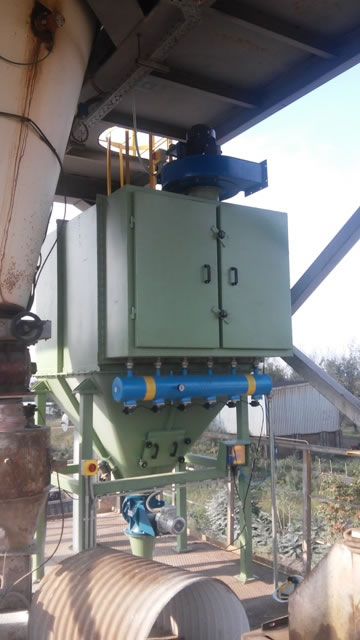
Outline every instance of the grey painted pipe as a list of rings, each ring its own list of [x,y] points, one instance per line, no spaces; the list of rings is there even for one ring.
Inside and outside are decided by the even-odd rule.
[[[135,557],[123,552],[98,547],[66,559],[44,578],[32,601],[29,620],[29,640],[113,640],[144,640],[161,636],[161,632],[176,635],[187,640],[238,640],[242,633],[249,630],[247,616],[240,601],[228,586],[220,581],[156,562]]]

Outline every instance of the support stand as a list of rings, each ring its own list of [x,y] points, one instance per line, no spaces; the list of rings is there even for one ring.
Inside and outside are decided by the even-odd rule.
[[[239,538],[240,552],[240,572],[238,578],[241,582],[245,582],[253,578],[252,561],[252,527],[251,502],[250,487],[248,486],[250,481],[250,465],[241,468],[241,478],[238,486],[239,498],[243,506],[242,513],[240,519],[240,534]],[[237,438],[240,440],[249,440],[248,407],[247,396],[238,403],[236,408],[237,416]]]
[[[187,521],[187,491],[186,486],[176,485],[176,514],[182,517]],[[191,547],[188,546],[187,531],[186,527],[184,531],[181,535],[176,536],[176,544],[175,551],[178,553],[185,553],[191,551]],[[178,462],[176,466],[176,471],[185,471],[186,467],[186,463],[180,463]]]
[[[75,553],[90,549],[96,545],[96,508],[93,488],[94,478],[91,476],[85,476],[81,474],[81,460],[93,459],[93,397],[97,392],[97,388],[91,379],[86,379],[72,392],[80,394],[80,401],[79,405],[80,411],[79,429],[78,452],[80,469],[79,478],[79,492],[76,512],[73,517],[77,516],[77,523],[74,527],[73,549]]]

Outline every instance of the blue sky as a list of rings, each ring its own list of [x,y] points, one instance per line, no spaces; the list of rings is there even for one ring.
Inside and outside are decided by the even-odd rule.
[[[289,230],[291,282],[294,283],[357,208],[360,204],[359,191],[360,175],[360,64],[224,145],[223,153],[255,161],[268,160],[269,188],[248,198],[237,196],[233,202],[288,212]],[[308,353],[320,355],[335,352],[343,352],[351,342],[360,342],[360,242],[351,251],[313,295],[293,317],[294,343]]]
[[[360,178],[360,64],[224,145],[223,153],[254,161],[268,160],[269,188],[246,199],[240,195],[232,200],[237,203],[287,212],[289,221],[290,266],[292,285],[296,281],[357,208],[360,204],[359,192]],[[309,354],[318,355],[344,352],[351,342],[360,342],[360,242],[351,251],[304,305],[293,317],[294,344]],[[62,217],[62,205],[54,204],[54,217]],[[78,211],[68,206],[68,218]]]

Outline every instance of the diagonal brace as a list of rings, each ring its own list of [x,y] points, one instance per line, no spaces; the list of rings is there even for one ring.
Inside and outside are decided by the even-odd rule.
[[[355,244],[360,238],[360,208],[358,208],[345,224],[291,289],[291,299],[292,313],[293,315],[323,281]]]

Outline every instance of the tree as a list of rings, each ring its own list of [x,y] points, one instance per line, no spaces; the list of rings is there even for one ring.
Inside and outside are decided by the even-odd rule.
[[[343,385],[343,386],[355,396],[360,397],[360,346],[352,342],[347,349],[346,353],[339,356],[334,355],[321,359],[320,364],[326,371],[330,375]],[[342,416],[341,426],[352,426],[357,433],[358,429],[357,426],[349,421],[345,416]]]
[[[294,370],[283,362],[280,358],[270,358],[266,360],[265,367],[265,372],[272,378],[273,384],[283,384],[302,381],[302,380]]]

